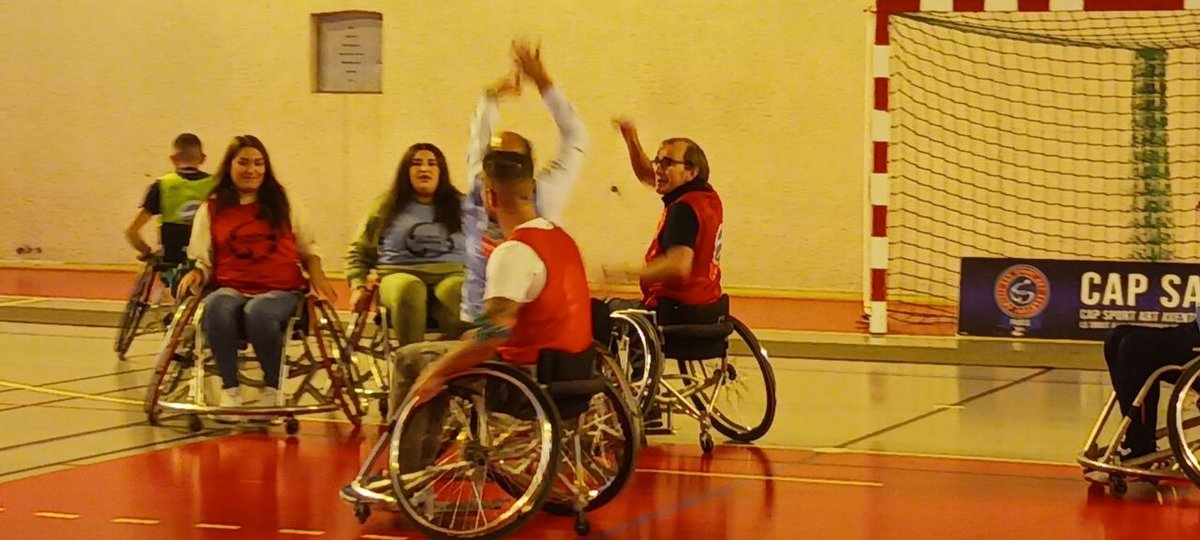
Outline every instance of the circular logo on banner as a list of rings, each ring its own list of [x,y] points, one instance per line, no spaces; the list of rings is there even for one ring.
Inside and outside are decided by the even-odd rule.
[[[994,298],[997,305],[1003,313],[1012,318],[1027,319],[1037,316],[1047,307],[1050,297],[1050,285],[1047,277],[1038,268],[1025,264],[1018,264],[1005,269],[997,278],[994,289]]]

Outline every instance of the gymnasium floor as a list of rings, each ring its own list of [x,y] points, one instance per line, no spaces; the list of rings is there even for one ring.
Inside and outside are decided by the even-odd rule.
[[[1172,538],[1200,530],[1199,497],[1192,487],[1134,488],[1124,501],[1088,488],[1072,461],[1108,394],[1104,374],[1084,371],[780,359],[773,362],[780,390],[775,428],[754,447],[720,443],[711,458],[701,457],[694,424],[684,420],[678,434],[652,438],[629,485],[613,503],[592,514],[593,538],[1156,538]],[[264,431],[209,429],[193,436],[182,426],[148,427],[138,405],[158,341],[149,335],[135,342],[127,361],[118,361],[111,350],[113,329],[0,322],[0,539],[353,538],[375,539],[416,538],[420,535],[387,513],[378,512],[362,527],[336,493],[352,476],[380,429],[373,424],[356,433],[334,416],[303,421],[299,435],[288,438],[279,427]],[[515,538],[573,538],[570,519],[539,516]]]

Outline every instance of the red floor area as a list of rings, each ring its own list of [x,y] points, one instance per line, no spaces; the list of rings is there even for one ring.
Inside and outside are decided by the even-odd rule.
[[[1010,539],[1014,538],[1169,539],[1200,532],[1200,498],[1194,490],[1158,490],[1148,500],[1118,500],[1091,493],[1074,467],[850,454],[817,454],[799,451],[720,446],[711,458],[701,458],[698,448],[672,445],[647,448],[639,462],[639,471],[616,501],[592,515],[593,538],[731,538]],[[288,439],[280,433],[239,435],[0,484],[0,538],[175,539],[193,538],[246,539],[319,537],[328,538],[395,538],[419,536],[385,512],[377,512],[364,528],[356,522],[349,507],[337,499],[336,490],[353,475],[367,449],[362,440],[351,437],[343,425],[305,424],[301,437]],[[515,538],[573,538],[570,520],[540,515]],[[120,518],[152,520],[154,524],[117,523]],[[200,529],[197,524],[238,527],[234,529]],[[47,511],[61,516],[36,516]]]

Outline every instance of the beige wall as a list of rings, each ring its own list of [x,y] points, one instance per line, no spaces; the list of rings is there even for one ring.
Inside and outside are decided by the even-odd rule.
[[[516,34],[542,37],[548,69],[585,117],[593,147],[566,220],[590,264],[639,257],[656,224],[661,203],[631,179],[623,146],[608,122],[615,113],[637,118],[648,147],[667,136],[688,135],[703,144],[713,165],[713,181],[726,202],[726,286],[855,296],[861,289],[867,40],[865,0],[723,2],[712,0],[668,1],[621,0],[564,2],[560,0],[367,2],[300,0],[213,0],[189,4],[156,0],[16,0],[0,3],[0,119],[0,189],[7,200],[0,216],[0,260],[12,260],[18,244],[40,245],[43,254],[18,259],[117,264],[132,260],[120,234],[152,178],[168,170],[168,145],[177,132],[194,131],[204,139],[214,165],[231,135],[251,132],[265,139],[282,181],[314,213],[330,267],[339,268],[341,251],[370,198],[386,187],[404,147],[419,140],[435,142],[450,155],[452,177],[463,186],[467,122],[481,88],[507,70],[507,43]],[[384,93],[380,95],[323,95],[311,93],[310,14],[345,9],[381,9],[384,17]],[[502,110],[502,128],[522,131],[532,138],[541,161],[552,155],[556,141],[553,125],[531,88],[524,98]]]

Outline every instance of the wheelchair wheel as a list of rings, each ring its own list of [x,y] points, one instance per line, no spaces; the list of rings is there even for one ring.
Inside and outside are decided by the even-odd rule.
[[[147,392],[143,405],[144,411],[149,415],[154,415],[153,420],[157,421],[157,407],[160,397],[165,393],[172,391],[178,382],[178,377],[170,377],[176,353],[182,343],[187,337],[187,331],[202,300],[199,296],[193,296],[178,304],[167,333],[167,336],[156,360],[155,369],[147,388]],[[203,364],[197,363],[195,369],[202,369]]]
[[[326,366],[333,386],[335,398],[344,412],[354,425],[360,425],[361,419],[366,413],[353,385],[356,379],[352,358],[352,350],[332,305],[325,300],[312,302],[310,318],[313,327],[310,332],[317,343],[317,351],[321,356],[321,363]]]
[[[608,348],[614,358],[622,368],[636,398],[634,408],[642,418],[647,416],[653,407],[655,397],[662,377],[664,362],[659,334],[653,323],[643,314],[618,311],[612,314],[612,328]]]
[[[150,302],[156,271],[153,264],[147,263],[136,282],[123,312],[113,350],[123,359],[137,333],[143,318],[150,306]]]
[[[717,431],[738,442],[749,443],[765,435],[773,423],[776,407],[776,391],[774,374],[767,354],[751,331],[741,322],[731,316],[729,320],[734,328],[734,334],[730,336],[730,349],[747,348],[751,356],[727,354],[725,359],[699,360],[679,360],[679,370],[692,379],[691,383],[710,386],[692,397],[694,405],[701,410],[706,410],[711,401],[712,425]],[[716,388],[710,387],[717,385],[723,377],[725,382]]]
[[[433,538],[495,538],[514,532],[540,510],[553,484],[561,457],[561,430],[557,410],[539,385],[529,375],[514,366],[490,362],[450,377],[442,394],[419,406],[407,401],[396,418],[390,441],[388,466],[399,507],[418,530]],[[517,477],[528,475],[529,480],[515,495],[495,481],[497,476]]]
[[[584,510],[591,511],[601,507],[613,499],[622,489],[633,473],[640,448],[640,435],[635,428],[633,415],[624,396],[614,386],[609,386],[601,393],[593,396],[589,409],[574,420],[564,420],[562,452],[563,458],[559,466],[558,479],[543,509],[549,513],[562,516],[574,516],[577,512],[575,506],[575,490],[580,489],[591,494]]]
[[[1200,403],[1200,355],[1185,365],[1171,393],[1167,409],[1167,433],[1172,451],[1180,468],[1194,483],[1200,486]]]

